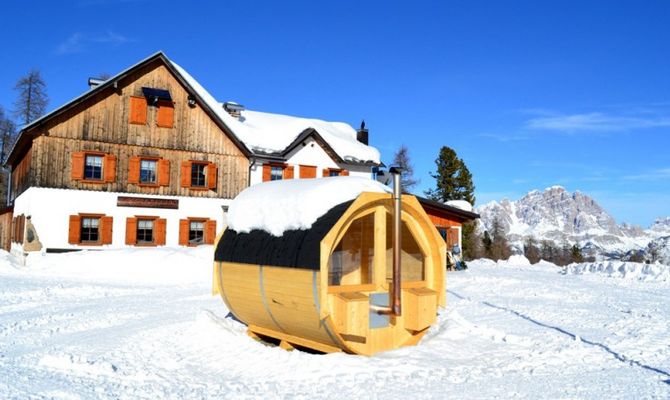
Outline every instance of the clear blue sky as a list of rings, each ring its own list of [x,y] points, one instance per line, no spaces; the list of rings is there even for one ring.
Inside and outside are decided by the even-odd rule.
[[[0,56],[0,105],[11,110],[16,80],[31,68],[39,68],[47,82],[51,110],[86,90],[86,78],[104,73],[114,74],[160,49],[187,69],[219,100],[235,100],[251,109],[347,122],[356,127],[364,117],[370,130],[371,143],[380,149],[387,164],[400,144],[408,145],[421,191],[433,185],[434,160],[442,144],[454,148],[473,172],[478,204],[505,197],[517,199],[529,190],[558,185],[590,194],[619,220],[648,226],[656,217],[670,214],[670,1],[518,1],[352,2],[233,1],[185,2],[126,0],[73,0],[64,3],[9,0],[3,4],[3,50]]]

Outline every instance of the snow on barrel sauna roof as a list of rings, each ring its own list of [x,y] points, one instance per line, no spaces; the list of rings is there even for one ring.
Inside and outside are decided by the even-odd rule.
[[[314,269],[319,269],[319,244],[324,237],[356,198],[363,192],[391,193],[391,189],[374,180],[358,177],[326,177],[328,178],[284,180],[263,183],[249,187],[239,194],[230,206],[228,214],[228,228],[219,242],[215,254],[215,260],[220,261]]]

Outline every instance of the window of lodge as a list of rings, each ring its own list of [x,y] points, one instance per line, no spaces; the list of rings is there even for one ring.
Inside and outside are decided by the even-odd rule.
[[[154,220],[147,220],[139,219],[137,222],[137,243],[153,244],[154,242],[153,228],[154,228]]]
[[[148,184],[155,184],[157,181],[157,160],[141,160],[140,165],[140,182]]]
[[[99,231],[100,219],[92,217],[81,217],[80,242],[85,243],[98,242],[100,237]]]
[[[103,155],[85,155],[84,178],[86,180],[94,180],[98,181],[102,180],[103,166]]]

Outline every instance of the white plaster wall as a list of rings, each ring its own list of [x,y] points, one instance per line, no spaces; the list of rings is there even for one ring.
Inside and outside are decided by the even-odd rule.
[[[317,167],[317,177],[322,177],[322,168],[340,168],[313,138],[309,138],[303,141],[304,146],[301,144],[294,148],[287,156],[287,164],[296,166],[296,178],[300,177],[298,165],[308,165]]]
[[[322,177],[323,169],[328,168],[334,168],[345,169],[349,171],[350,176],[358,176],[367,178],[371,178],[371,167],[367,166],[354,166],[346,164],[337,164],[323,149],[313,138],[308,138],[303,142],[305,146],[299,145],[288,154],[286,164],[294,166],[294,178],[300,178],[299,165],[317,166],[317,178]],[[251,184],[262,183],[262,165],[267,161],[257,160],[255,165],[251,170]]]
[[[15,200],[14,209],[14,216],[22,214],[30,217],[44,248],[111,248],[128,247],[125,243],[126,218],[140,215],[166,218],[166,246],[178,246],[179,220],[189,217],[199,217],[217,220],[217,234],[224,229],[225,217],[222,207],[230,205],[231,199],[219,199],[172,196],[145,196],[133,194],[31,187]],[[69,216],[80,213],[90,213],[103,214],[113,217],[113,237],[111,245],[99,246],[77,246],[68,244]],[[169,209],[125,207],[117,207],[117,196],[171,199],[179,199],[179,208],[175,210]],[[23,251],[15,242],[12,246],[12,251]]]

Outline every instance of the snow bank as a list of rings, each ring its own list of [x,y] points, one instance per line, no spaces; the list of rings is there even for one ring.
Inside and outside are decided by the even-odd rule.
[[[506,260],[499,260],[497,263],[498,266],[530,266],[531,264],[529,260],[523,255],[512,255]]]
[[[241,192],[234,200],[229,209],[228,216],[228,228],[241,233],[247,233],[255,229],[266,231],[275,236],[281,236],[285,230],[309,229],[315,221],[333,207],[344,202],[354,199],[363,192],[371,192],[390,193],[391,189],[374,180],[358,177],[326,177],[328,178],[283,180],[262,183],[250,187]]]
[[[551,262],[544,260],[540,260],[540,261],[532,265],[542,268],[559,268],[559,266]]]
[[[213,256],[213,249],[211,245],[204,245],[193,248],[180,247],[138,248],[130,248],[100,251],[90,250],[58,254],[50,254],[30,253],[24,266],[17,259],[2,250],[0,254],[0,271],[8,273],[29,274],[50,277],[63,277],[83,281],[101,281],[130,284],[169,285],[211,281],[211,272]]]
[[[492,267],[497,266],[496,261],[486,258],[482,258],[478,259],[467,262],[468,266]]]
[[[604,261],[600,262],[572,264],[565,267],[564,274],[582,275],[585,274],[598,274],[621,279],[632,280],[666,282],[670,282],[670,266],[659,264],[648,264],[632,262],[612,261]]]

